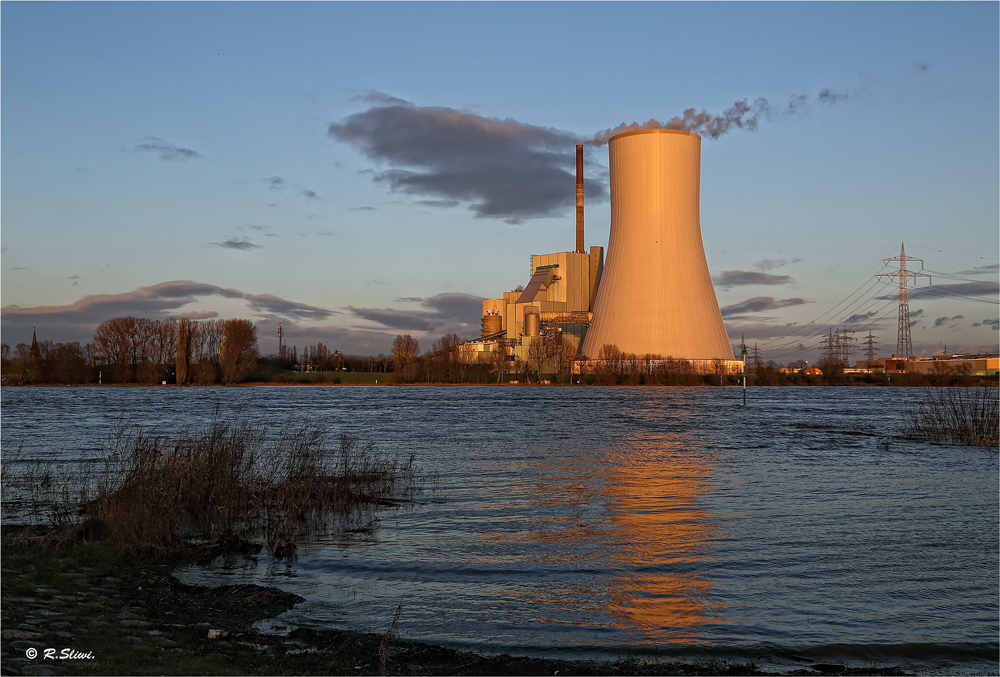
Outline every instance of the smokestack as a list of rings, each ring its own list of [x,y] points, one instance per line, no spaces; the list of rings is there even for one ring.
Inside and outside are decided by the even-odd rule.
[[[583,187],[583,145],[576,145],[576,252],[585,252],[584,235]]]
[[[710,277],[702,241],[699,212],[701,136],[687,131],[655,129],[622,133],[610,139],[611,225],[608,254],[593,306],[593,321],[584,338],[580,352],[595,360],[604,344],[614,344],[623,352],[641,355],[648,353],[687,359],[733,359],[733,354]]]

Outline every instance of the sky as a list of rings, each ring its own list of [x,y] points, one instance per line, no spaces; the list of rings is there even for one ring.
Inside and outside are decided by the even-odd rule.
[[[757,347],[764,361],[817,360],[830,329],[850,330],[857,341],[852,359],[864,359],[869,331],[882,358],[896,351],[899,278],[875,276],[896,271],[904,243],[908,268],[931,276],[911,280],[909,313],[915,354],[998,352],[1000,241],[1000,3],[795,3],[530,3],[4,2],[0,8],[0,335],[11,346],[31,340],[89,342],[98,323],[119,316],[252,319],[263,354],[276,352],[279,318],[289,345],[323,344],[348,354],[387,353],[396,334],[411,333],[425,350],[444,334],[479,337],[481,302],[528,282],[531,256],[575,248],[575,143],[585,143],[586,246],[607,246],[609,228],[607,132],[631,123],[689,127],[702,135],[701,223],[706,255],[730,339]]]

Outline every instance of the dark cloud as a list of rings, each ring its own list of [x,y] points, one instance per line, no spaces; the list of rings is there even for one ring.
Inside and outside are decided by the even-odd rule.
[[[279,176],[273,176],[263,180],[265,184],[270,190],[282,191],[286,183],[285,179]]]
[[[436,336],[451,333],[466,334],[479,332],[482,308],[482,297],[456,293],[446,293],[427,298],[409,298],[397,299],[398,303],[418,303],[422,309],[414,310],[387,308],[379,309],[349,307],[350,312],[357,317],[376,323],[393,330],[423,332]]]
[[[563,214],[575,205],[575,146],[579,140],[570,132],[522,123],[515,120],[490,118],[445,107],[420,107],[383,94],[371,93],[365,99],[373,107],[329,125],[328,136],[355,147],[369,159],[389,165],[387,169],[373,172],[374,181],[388,185],[391,190],[424,199],[469,205],[477,217],[503,219],[512,222]],[[585,196],[590,204],[607,200],[607,188],[600,182],[585,178]]]
[[[251,310],[263,316],[268,316],[314,320],[330,318],[336,312],[267,294],[255,295],[232,289],[191,281],[170,281],[118,294],[89,295],[72,304],[59,306],[39,306],[27,308],[7,305],[0,310],[4,333],[10,331],[12,336],[29,331],[32,324],[45,328],[46,340],[61,341],[90,341],[98,323],[112,318],[131,315],[156,319],[192,315],[192,311],[180,311],[183,307],[200,299],[213,296],[244,300]],[[193,311],[195,316],[214,317],[218,313],[210,310]]]
[[[363,95],[354,98],[366,103],[385,106],[400,105],[412,105],[407,101],[376,90],[370,90]]]
[[[990,264],[992,265],[978,266],[969,270],[960,271],[955,275],[995,275],[1000,268],[1000,264]]]
[[[987,326],[994,330],[1000,329],[1000,319],[985,319],[980,322],[973,323],[972,327]]]
[[[136,152],[152,153],[157,155],[161,161],[183,161],[203,157],[198,153],[191,149],[179,147],[173,144],[156,137],[145,137],[132,149]]]
[[[943,326],[950,323],[952,328],[955,328],[954,322],[963,318],[962,314],[950,317],[944,316],[936,319],[933,326],[936,328]]]
[[[241,298],[245,299],[251,309],[265,315],[272,315],[278,317],[284,317],[310,319],[324,319],[329,317],[333,314],[341,314],[336,311],[332,311],[302,303],[287,300],[273,295],[265,294],[260,295],[244,294]]]
[[[953,284],[933,285],[911,288],[908,293],[910,298],[922,298],[926,299],[935,298],[956,298],[997,295],[1000,291],[1000,283],[989,281],[982,282],[966,282]]]
[[[730,270],[732,271],[723,271],[712,278],[714,284],[725,287],[751,285],[777,285],[790,284],[795,280],[791,277],[786,275],[774,275],[762,272]]]
[[[721,314],[725,317],[738,317],[753,313],[758,313],[808,303],[807,301],[801,298],[793,298],[777,300],[772,297],[754,297],[737,304],[732,305],[721,308]]]
[[[214,246],[244,251],[249,251],[261,247],[255,244],[246,237],[240,238],[231,238],[225,241],[211,244]]]
[[[792,259],[763,259],[754,264],[754,269],[760,271],[768,271],[801,261],[801,258],[796,257]]]
[[[301,194],[309,200],[320,199],[317,193],[311,190],[307,189],[301,189]]]
[[[844,322],[845,325],[852,325],[861,323],[878,316],[878,311],[871,311],[866,313],[860,313],[849,316]]]

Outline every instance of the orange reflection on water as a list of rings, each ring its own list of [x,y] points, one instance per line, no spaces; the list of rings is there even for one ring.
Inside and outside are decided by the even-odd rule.
[[[725,621],[721,614],[723,604],[711,600],[712,581],[707,578],[706,563],[715,526],[711,515],[699,505],[698,498],[706,479],[713,471],[693,440],[673,435],[645,435],[625,441],[601,458],[564,457],[546,460],[547,472],[536,492],[538,509],[563,516],[561,525],[531,532],[530,538],[544,540],[566,559],[587,561],[605,573],[591,581],[587,590],[563,588],[556,599],[535,600],[543,605],[597,607],[614,619],[607,626],[638,630],[645,638],[669,642],[698,643],[698,627]],[[551,622],[568,622],[553,618]]]

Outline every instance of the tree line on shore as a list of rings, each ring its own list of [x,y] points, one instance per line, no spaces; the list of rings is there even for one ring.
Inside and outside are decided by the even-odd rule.
[[[344,372],[392,373],[393,383],[492,383],[514,380],[526,382],[582,383],[606,385],[714,385],[739,382],[742,377],[724,374],[721,364],[706,374],[688,361],[667,356],[627,354],[613,345],[602,346],[595,369],[582,375],[574,375],[575,346],[560,333],[532,343],[526,351],[516,351],[505,341],[496,342],[492,351],[480,355],[463,349],[463,341],[457,334],[446,334],[422,354],[417,339],[407,334],[394,338],[391,355],[364,356],[347,355],[320,344],[305,347],[300,354],[296,347],[284,348],[276,355],[260,356],[256,328],[248,319],[204,320],[118,317],[100,323],[91,342],[85,344],[41,342],[0,345],[0,366],[4,384],[84,384],[93,383],[205,385],[247,382],[291,382],[294,372]],[[777,362],[754,359],[747,362],[747,385],[840,385],[856,383],[903,385],[965,385],[977,379],[967,374],[891,374],[846,375],[840,362],[821,363],[822,376],[784,372]],[[788,364],[792,368],[807,366],[802,360]]]

